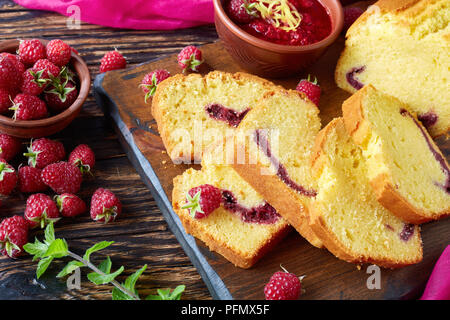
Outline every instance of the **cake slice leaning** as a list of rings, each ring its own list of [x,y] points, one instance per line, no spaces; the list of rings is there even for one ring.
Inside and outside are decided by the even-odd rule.
[[[157,123],[158,129],[168,154],[174,163],[200,163],[203,153],[216,141],[216,137],[232,132],[236,128],[247,113],[266,92],[278,87],[269,81],[246,73],[237,73],[233,74],[219,71],[213,71],[206,75],[192,74],[186,76],[178,74],[165,80],[159,84],[152,101],[152,114]]]
[[[365,87],[344,102],[343,107],[343,115],[347,131],[352,137],[355,143],[361,147],[363,156],[366,160],[368,177],[380,203],[403,220],[416,224],[438,219],[450,215],[450,171],[447,161],[426,130],[409,107],[393,97],[384,94],[369,85]]]
[[[174,211],[178,214],[186,232],[203,241],[212,251],[216,251],[235,265],[242,268],[249,268],[281,241],[292,229],[287,222],[263,198],[230,167],[222,166],[203,166],[201,170],[190,169],[175,178],[172,200]],[[188,201],[188,194],[191,189],[206,185],[213,186],[221,195],[220,206],[204,218],[196,218],[191,215],[191,209],[182,209]]]
[[[318,108],[302,94],[293,90],[279,89],[266,94],[248,113],[234,133],[233,142],[225,141],[224,150],[217,150],[209,153],[204,158],[204,162],[228,164],[257,191],[309,242],[313,245],[320,248],[322,244],[320,240],[311,229],[308,222],[308,205],[316,193],[313,180],[310,175],[311,169],[309,161],[315,138],[321,127]],[[222,151],[226,157],[222,158]]]
[[[335,77],[337,85],[344,90],[354,93],[365,85],[371,84],[383,92],[394,96],[410,106],[433,137],[448,133],[450,126],[450,92],[449,88],[450,70],[450,0],[380,0],[371,7],[351,26],[346,35],[345,48],[341,55],[336,68]]]
[[[367,177],[367,169],[361,149],[353,141],[346,131],[343,119],[339,118],[329,123],[317,136],[314,153],[312,159],[314,174],[317,180],[317,195],[311,206],[310,215],[310,223],[312,228],[328,250],[340,259],[354,263],[373,263],[384,267],[395,268],[417,263],[422,260],[422,245],[419,226],[404,222],[385,208],[378,202]]]

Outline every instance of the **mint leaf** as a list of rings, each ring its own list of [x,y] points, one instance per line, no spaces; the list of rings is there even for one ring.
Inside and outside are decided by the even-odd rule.
[[[106,259],[99,264],[98,269],[102,271],[103,273],[108,274],[111,272],[112,263],[110,257],[107,257]]]
[[[48,249],[48,245],[45,244],[41,242],[36,238],[34,243],[28,243],[24,245],[23,249],[28,253],[33,256],[33,261],[34,261],[39,258],[42,258]]]
[[[42,274],[44,274],[47,269],[51,263],[53,259],[54,258],[50,256],[40,260],[37,267],[36,274],[38,279],[40,278]]]
[[[50,222],[47,226],[44,233],[45,237],[45,244],[49,245],[55,240],[55,236],[53,222]]]
[[[185,285],[179,285],[181,286],[177,286],[171,293],[171,289],[158,289],[157,291],[158,295],[150,295],[146,297],[146,300],[179,300],[181,299],[181,295],[184,291],[185,289]]]
[[[61,278],[69,274],[70,274],[78,268],[83,266],[85,265],[81,262],[77,261],[71,261],[58,273],[57,277],[60,278]]]
[[[68,247],[67,242],[63,239],[56,239],[49,245],[47,250],[44,255],[46,257],[50,256],[54,258],[59,258],[64,257],[68,255]]]
[[[95,284],[99,285],[100,284],[105,284],[109,283],[115,279],[119,274],[123,272],[124,268],[123,266],[115,272],[113,273],[102,275],[95,272],[89,273],[87,276],[89,280]]]
[[[95,252],[103,249],[113,244],[115,242],[113,241],[102,241],[87,249],[83,257],[84,260],[89,261],[90,257],[91,254]]]
[[[185,291],[186,286],[184,285],[179,285],[174,289],[170,295],[170,300],[180,300],[181,298],[182,293]]]
[[[144,266],[128,277],[122,285],[123,287],[133,293],[137,296],[139,297],[139,295],[136,289],[135,290],[135,285],[137,281],[142,274],[146,269],[148,265],[144,265]],[[112,295],[112,299],[115,300],[134,300],[134,298],[118,289],[119,288],[113,288]]]

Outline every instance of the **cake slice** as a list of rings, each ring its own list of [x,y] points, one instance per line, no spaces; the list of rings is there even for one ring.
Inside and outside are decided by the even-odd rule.
[[[246,73],[238,73],[232,74],[218,71],[214,71],[203,77],[197,74],[184,75],[178,74],[165,80],[159,85],[152,100],[152,113],[157,123],[159,132],[169,155],[174,163],[200,163],[203,152],[214,142],[217,136],[228,134],[235,129],[246,114],[267,91],[277,87],[271,82]]]
[[[418,120],[413,112],[409,111],[409,107],[395,98],[383,94],[369,84],[343,103],[343,114],[346,128],[356,144],[361,147],[363,156],[366,161],[368,177],[374,189],[380,203],[400,218],[411,223],[421,223],[450,215],[450,171],[447,161],[426,130]]]
[[[345,128],[343,118],[338,118],[329,123],[319,134],[317,138],[312,159],[314,174],[317,180],[317,196],[311,206],[310,215],[310,224],[315,233],[323,242],[327,249],[339,258],[349,262],[358,263],[372,263],[385,267],[394,268],[416,263],[422,260],[422,247],[419,227],[415,225],[404,222],[385,208],[378,202],[367,177],[367,169],[361,149],[355,144]]]
[[[175,178],[172,201],[173,207],[187,232],[201,240],[213,251],[217,252],[235,265],[242,268],[250,268],[266,253],[276,245],[291,229],[287,221],[280,216],[273,207],[268,204],[261,196],[232,169],[226,166],[203,166],[201,170],[190,169]],[[188,194],[190,190],[205,185],[209,185],[217,189],[221,196],[220,206],[207,216],[202,218],[193,217],[191,209],[182,209],[188,201]]]
[[[311,173],[310,158],[315,138],[321,127],[318,108],[302,94],[296,91],[280,89],[268,93],[248,113],[234,133],[233,142],[225,141],[222,151],[217,149],[207,154],[204,158],[204,163],[228,164],[257,191],[308,241],[317,248],[323,245],[311,229],[308,222],[308,205],[316,193]]]
[[[394,96],[410,106],[411,110],[417,113],[419,119],[428,130],[432,136],[446,134],[450,127],[450,92],[449,88],[450,70],[450,0],[380,0],[366,11],[349,29],[346,36],[345,48],[338,62],[335,74],[336,83],[339,87],[352,93],[360,89],[365,85],[371,84],[383,92]]]

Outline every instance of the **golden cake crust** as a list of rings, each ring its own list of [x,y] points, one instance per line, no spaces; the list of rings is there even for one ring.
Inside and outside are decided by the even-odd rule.
[[[385,268],[398,268],[413,264],[421,261],[423,253],[421,245],[416,261],[405,261],[382,259],[375,259],[365,255],[355,256],[344,246],[342,244],[335,235],[328,227],[324,219],[321,211],[317,204],[313,202],[310,207],[310,225],[315,234],[319,237],[327,249],[338,258],[351,263],[372,263]],[[323,152],[329,133],[338,126],[343,125],[343,118],[337,118],[332,121],[324,128],[318,134],[311,159],[313,170],[317,172],[320,171],[327,162],[327,157]],[[420,232],[420,227],[417,225],[417,231]]]
[[[177,74],[162,81],[157,87],[155,94],[152,99],[152,106],[151,111],[153,116],[156,121],[159,133],[171,159],[177,163],[189,163],[193,161],[198,164],[201,160],[191,149],[191,154],[187,158],[182,155],[173,155],[171,151],[176,147],[169,139],[171,131],[167,129],[167,121],[164,117],[161,99],[161,95],[171,84],[179,82],[187,82],[201,79],[201,80],[205,86],[208,79],[218,79],[227,76],[236,81],[247,81],[259,83],[268,90],[272,90],[276,88],[281,88],[270,81],[248,73],[240,72],[232,74],[220,71],[213,71],[202,77],[200,74],[190,74],[186,76],[182,74]]]
[[[374,190],[378,200],[382,205],[404,221],[415,224],[419,224],[433,220],[436,220],[450,215],[450,210],[445,210],[430,217],[422,210],[413,206],[398,192],[387,174],[380,174],[369,181]],[[362,145],[366,139],[370,134],[371,128],[371,124],[364,116],[362,104],[362,100],[366,90],[374,89],[373,85],[368,85],[357,92],[345,101],[342,106],[345,127],[347,131],[353,139],[356,144]]]
[[[184,202],[186,196],[181,187],[183,178],[180,176],[175,177],[173,182],[174,186],[172,194],[172,202],[173,208],[179,217],[187,233],[199,239],[205,243],[211,251],[215,251],[224,257],[236,266],[242,268],[246,269],[250,268],[267,253],[273,249],[292,229],[288,224],[281,225],[278,229],[266,243],[258,248],[252,255],[247,255],[242,252],[238,252],[231,247],[225,242],[220,242],[213,238],[203,227],[202,222],[191,218],[187,209],[181,209],[179,204]]]

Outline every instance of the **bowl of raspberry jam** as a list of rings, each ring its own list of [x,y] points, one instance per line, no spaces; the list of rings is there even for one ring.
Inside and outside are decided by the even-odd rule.
[[[242,67],[250,72],[264,77],[275,78],[285,77],[296,74],[313,64],[338,37],[343,27],[343,10],[339,0],[214,0],[215,14],[215,23],[218,34],[228,52]]]

